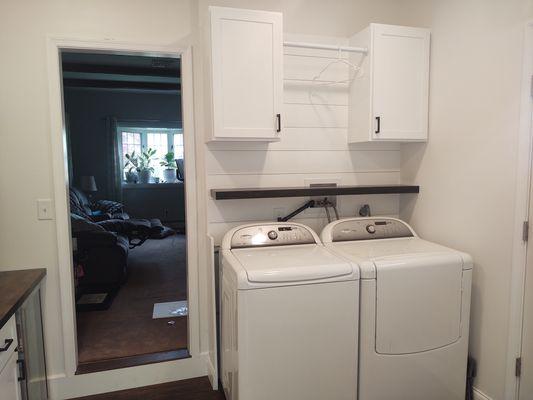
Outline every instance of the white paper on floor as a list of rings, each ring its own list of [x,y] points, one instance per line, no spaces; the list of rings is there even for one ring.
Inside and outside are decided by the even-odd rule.
[[[155,303],[153,310],[153,319],[186,316],[188,313],[188,301],[177,301],[175,302]]]

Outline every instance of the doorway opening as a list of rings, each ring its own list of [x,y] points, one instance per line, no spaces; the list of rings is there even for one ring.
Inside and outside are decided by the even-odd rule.
[[[181,89],[181,61],[179,57],[162,57],[130,54],[62,50],[61,55],[62,82],[69,192],[69,208],[74,265],[78,363],[77,373],[93,372],[188,357],[187,234],[185,199],[184,146]]]

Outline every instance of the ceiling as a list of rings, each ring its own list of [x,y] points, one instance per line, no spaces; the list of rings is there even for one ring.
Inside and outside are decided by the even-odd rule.
[[[145,91],[151,91],[171,93],[181,92],[180,68],[180,59],[147,56],[129,55],[119,55],[99,53],[75,52],[62,52],[63,84],[65,88],[78,88]]]

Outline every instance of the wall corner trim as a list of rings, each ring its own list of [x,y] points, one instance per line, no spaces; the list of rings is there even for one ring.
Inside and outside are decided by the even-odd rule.
[[[474,400],[493,400],[493,399],[480,390],[474,387]]]
[[[206,360],[207,375],[214,391],[218,389],[218,375],[216,371],[216,369],[212,363],[210,357],[208,356],[207,355]]]

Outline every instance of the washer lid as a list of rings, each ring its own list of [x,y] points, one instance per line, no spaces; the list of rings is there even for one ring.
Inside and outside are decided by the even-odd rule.
[[[468,254],[461,252],[415,237],[410,237],[406,238],[398,238],[377,240],[357,241],[345,241],[341,242],[327,243],[326,247],[343,257],[359,265],[362,279],[376,279],[376,267],[375,260],[385,257],[389,257],[397,259],[409,258],[417,255],[440,254],[458,254],[462,261],[462,270],[472,269],[473,265],[472,259]]]
[[[334,255],[321,245],[313,244],[288,246],[247,248],[233,249],[232,253],[242,266],[246,273],[248,282],[261,284],[276,283],[294,283],[321,280],[351,280],[358,279],[358,269],[353,267],[350,263]]]

